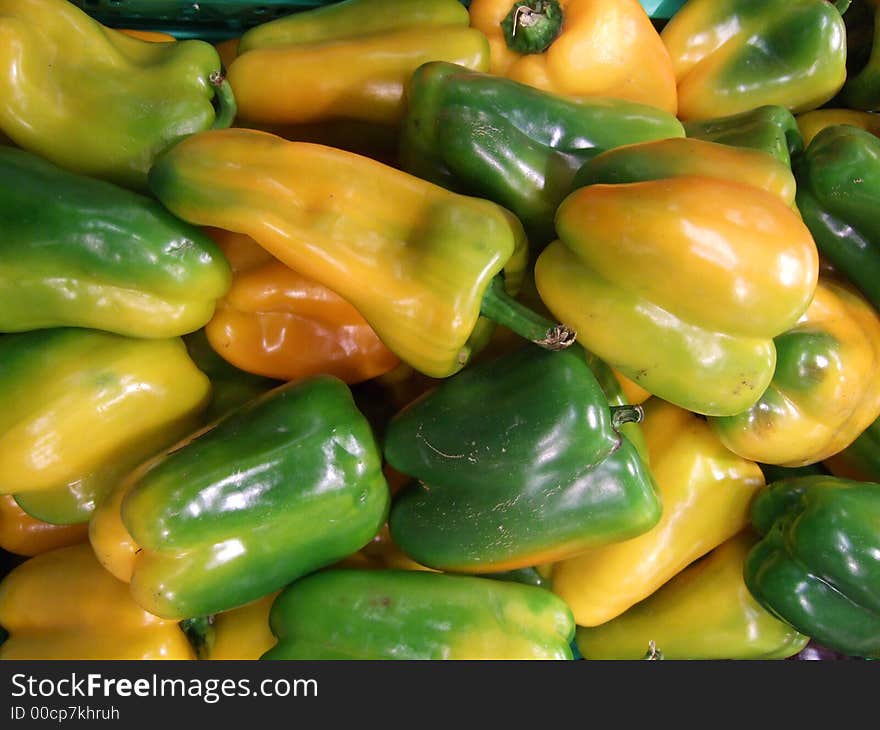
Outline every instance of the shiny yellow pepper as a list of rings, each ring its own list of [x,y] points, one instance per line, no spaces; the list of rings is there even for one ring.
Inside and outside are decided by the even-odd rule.
[[[650,645],[665,660],[754,659],[782,659],[798,653],[810,639],[768,612],[752,596],[743,580],[743,567],[746,555],[759,537],[746,529],[720,545],[707,555],[688,566],[650,596],[611,621],[594,627],[577,627],[576,644],[585,659],[629,660],[642,659]]]
[[[277,591],[239,608],[217,614],[213,618],[210,642],[202,658],[208,660],[257,660],[265,652],[274,646],[276,640],[269,627],[269,615],[272,604],[278,593]]]
[[[646,12],[637,0],[561,0],[518,2],[511,0],[473,0],[469,7],[471,26],[483,32],[489,40],[489,69],[491,73],[567,97],[612,97],[650,105],[676,114],[677,94],[672,61],[659,35]]]
[[[800,114],[795,117],[800,132],[803,139],[803,144],[806,148],[818,132],[826,127],[841,124],[846,124],[862,128],[876,136],[880,136],[880,113],[870,112],[841,108],[822,108]]]
[[[749,510],[752,499],[766,484],[759,465],[734,454],[725,448],[714,434],[705,419],[657,398],[652,398],[642,404],[646,416],[641,425],[647,442],[652,473],[659,487],[663,510],[660,522],[651,530],[636,538],[586,551],[575,557],[554,564],[550,572],[552,588],[572,609],[577,625],[596,626],[611,620],[650,595],[688,565],[749,525]]]
[[[74,546],[50,551],[29,559],[14,569],[0,583],[0,625],[9,635],[0,646],[0,659],[120,660],[125,659],[195,659],[193,649],[176,621],[163,620],[141,609],[132,599],[127,586],[102,568],[87,542]]]
[[[792,328],[776,338],[777,364],[772,382],[755,405],[741,413],[721,418],[710,418],[710,424],[726,447],[745,458],[763,463],[792,467],[805,466],[825,459],[844,449],[862,433],[880,414],[880,316],[863,296],[848,283],[823,276],[807,311]]]

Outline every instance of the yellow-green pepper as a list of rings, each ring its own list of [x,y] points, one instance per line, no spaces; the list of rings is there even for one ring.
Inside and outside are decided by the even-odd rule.
[[[587,550],[572,558],[553,564],[551,571],[552,589],[572,608],[578,626],[597,626],[613,619],[652,594],[692,562],[742,530],[749,524],[751,501],[765,486],[763,473],[757,464],[737,456],[725,448],[703,418],[656,398],[651,398],[643,404],[645,418],[641,425],[647,442],[652,473],[658,486],[663,510],[659,523],[646,533],[629,540]]]

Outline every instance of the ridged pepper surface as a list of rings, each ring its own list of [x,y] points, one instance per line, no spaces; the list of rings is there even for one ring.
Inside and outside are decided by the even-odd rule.
[[[90,523],[90,540],[101,563],[119,579],[130,582],[133,596],[141,606],[160,617],[181,619],[206,616],[242,606],[274,591],[309,572],[342,559],[369,542],[386,520],[389,498],[388,486],[381,470],[381,456],[366,418],[356,409],[347,385],[333,376],[321,375],[283,385],[244,405],[134,471],[102,503]]]
[[[257,130],[233,129],[207,132],[188,138],[164,154],[150,172],[150,185],[157,196],[173,213],[192,223],[245,234],[297,272],[332,289],[355,307],[390,350],[411,367],[431,377],[445,377],[459,371],[491,336],[493,318],[533,340],[564,347],[573,341],[569,333],[523,310],[510,296],[520,287],[527,258],[527,242],[521,222],[506,209],[487,200],[460,195],[366,157],[320,145],[290,141]]]
[[[880,496],[880,483],[855,481],[822,475],[776,481],[752,505],[752,523],[763,538],[749,553],[743,570],[748,589],[766,609],[822,645],[849,655],[880,658]]]
[[[794,208],[795,184],[790,168],[764,152],[694,139],[670,139],[610,149],[587,162],[574,177],[575,190],[561,203],[556,215],[557,239],[538,256],[534,276],[541,298],[553,315],[576,331],[578,340],[607,364],[653,394],[689,410],[706,415],[732,415],[753,406],[770,382],[776,365],[773,338],[792,327],[809,305],[817,285],[819,264],[815,242]]]
[[[616,430],[628,419],[639,420],[639,410],[625,405],[612,410],[579,347],[554,353],[529,344],[510,354],[469,367],[401,411],[389,424],[384,437],[384,454],[391,467],[418,479],[395,495],[389,520],[392,539],[408,555],[421,565],[455,572],[484,573],[523,568],[569,557],[587,548],[633,537],[650,529],[659,521],[661,508],[652,477],[634,445]]]

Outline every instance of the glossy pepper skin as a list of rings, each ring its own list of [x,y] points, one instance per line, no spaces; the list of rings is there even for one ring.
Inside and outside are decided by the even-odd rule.
[[[648,446],[652,474],[658,486],[662,510],[660,521],[650,530],[632,539],[587,550],[572,558],[553,564],[551,571],[552,590],[571,607],[577,624],[581,626],[597,626],[613,619],[648,597],[692,562],[744,529],[749,523],[751,501],[765,486],[764,478],[759,466],[728,451],[701,417],[656,398],[652,398],[642,404],[646,416],[641,424]]]
[[[68,172],[32,153],[0,145],[0,327],[0,332],[19,332],[44,328],[71,326],[106,330],[133,337],[175,337],[202,327],[213,316],[216,300],[228,290],[232,274],[222,253],[205,233],[168,213],[155,200],[106,182]]]
[[[694,412],[709,415],[732,415],[753,406],[772,379],[775,363],[774,337],[792,327],[810,303],[818,278],[818,254],[810,233],[793,208],[794,180],[787,166],[765,153],[694,139],[671,139],[617,148],[596,156],[576,173],[573,192],[561,203],[555,219],[558,236],[536,259],[535,279],[540,296],[554,316],[577,331],[578,340],[617,371],[655,395]]]
[[[565,0],[546,2],[515,2],[511,0],[473,0],[469,5],[470,24],[484,33],[490,44],[490,73],[568,97],[611,97],[656,107],[673,114],[677,111],[675,79],[669,54],[646,12],[636,0]]]
[[[753,407],[737,415],[710,419],[711,425],[727,448],[749,460],[792,467],[815,463],[833,455],[846,447],[880,415],[880,315],[850,284],[822,276],[809,307],[793,328],[775,338],[777,362],[772,382]]]
[[[595,660],[635,660],[643,658],[649,642],[653,641],[657,651],[667,660],[752,660],[783,659],[797,654],[810,639],[768,612],[752,597],[743,580],[743,564],[748,552],[757,540],[757,536],[747,529],[722,543],[703,558],[692,563],[648,597],[611,621],[595,627],[577,627],[576,643],[584,658]]]
[[[21,507],[36,518],[58,524],[87,522],[96,505],[126,472],[196,428],[211,395],[209,379],[193,364],[181,339],[143,340],[88,329],[64,328],[0,336],[0,391],[4,405],[0,417],[0,493],[12,493]]]
[[[104,26],[67,0],[2,0],[0,8],[0,127],[16,144],[74,172],[104,179],[134,189],[145,190],[147,174],[156,154],[183,137],[216,126],[229,126],[235,113],[234,97],[222,81],[220,58],[211,44],[195,39],[176,42],[150,42]],[[216,93],[223,105],[218,112],[212,103]]]
[[[237,55],[229,66],[228,78],[236,97],[240,119],[264,123],[302,123],[349,119],[394,126],[400,121],[406,106],[404,87],[411,73],[426,61],[443,60],[478,70],[489,70],[489,49],[487,40],[479,30],[468,27],[467,10],[456,0],[352,0],[329,6],[290,14],[248,30],[239,41]]]
[[[859,288],[876,309],[880,310],[880,221],[876,215],[876,202],[880,193],[880,138],[863,129],[850,125],[835,125],[824,129],[815,136],[803,155],[796,162],[794,169],[798,185],[797,204],[821,254],[844,276]]]
[[[289,585],[276,599],[270,614],[270,626],[278,641],[275,647],[263,655],[262,659],[359,660],[394,659],[410,660],[539,659],[572,659],[569,643],[575,634],[570,609],[548,590],[522,584],[477,577],[415,571],[338,569],[323,571]]]
[[[836,476],[858,481],[880,482],[880,417],[861,433],[849,446],[825,460],[824,465],[830,472]]]
[[[269,626],[269,612],[278,592],[274,592],[241,607],[210,616],[181,622],[194,649],[199,660],[257,660],[276,643]]]
[[[521,281],[527,258],[527,243],[521,223],[507,210],[489,201],[463,196],[367,158],[320,145],[293,142],[256,130],[230,129],[203,133],[183,141],[161,157],[150,173],[151,189],[172,212],[190,222],[247,234],[293,270],[332,289],[353,305],[393,353],[417,370],[432,377],[446,377],[461,369],[488,338],[492,323],[479,315],[492,279],[503,272],[505,289],[514,294]]]
[[[601,151],[629,143],[684,136],[682,125],[671,113],[643,104],[608,98],[572,99],[508,79],[442,62],[423,64],[412,76],[407,87],[407,111],[401,128],[400,163],[404,170],[457,191],[491,199],[512,211],[524,223],[532,245],[548,242],[553,235],[553,219],[557,206],[569,191],[573,175],[582,164]]]
[[[684,124],[684,129],[687,137],[734,146],[760,150],[772,155],[786,165],[790,166],[792,156],[801,153],[805,142],[802,138],[798,120],[786,107],[776,104],[769,104],[726,116],[691,121]]]
[[[781,105],[796,113],[817,108],[832,98],[843,86],[846,76],[846,29],[840,13],[832,3],[821,0],[688,0],[659,33],[672,60],[677,86],[679,118],[686,121],[711,118],[744,112],[764,105]]]
[[[381,469],[381,456],[368,423],[356,408],[347,385],[333,376],[317,376],[281,386],[245,405],[134,471],[99,508],[90,525],[90,538],[100,562],[121,580],[130,581],[132,594],[140,606],[161,617],[179,619],[205,616],[241,606],[280,588],[307,573],[341,559],[366,544],[386,520],[389,498],[388,487]]]
[[[827,476],[812,476],[774,482],[753,504],[752,523],[763,538],[749,553],[744,568],[745,582],[754,597],[769,611],[826,647],[854,656],[880,657],[880,536],[877,529],[880,519],[880,483],[854,481]]]
[[[12,495],[1,495],[0,500],[0,548],[17,555],[32,556],[51,550],[76,544],[87,541],[87,524],[58,525],[45,522],[28,515],[15,501]]]
[[[0,582],[0,625],[9,635],[0,646],[0,659],[71,660],[195,659],[194,652],[177,622],[163,620],[145,611],[133,601],[126,586],[103,569],[96,559],[88,542],[39,554],[19,565]]]
[[[849,109],[839,108],[823,108],[801,114],[795,117],[805,146],[809,145],[817,134],[826,127],[845,124],[862,128],[876,136],[880,136],[880,114]]]
[[[661,506],[650,474],[633,444],[615,430],[614,418],[602,390],[578,348],[553,353],[531,344],[496,360],[472,365],[399,413],[386,428],[383,448],[386,460],[394,468],[419,480],[395,495],[389,519],[392,539],[406,554],[422,565],[453,572],[484,573],[516,569],[567,558],[589,547],[627,539],[648,531],[660,518]],[[492,404],[484,409],[473,409],[474,403]]]
[[[218,303],[215,314],[205,328],[206,335],[215,351],[237,368],[254,374],[286,381],[324,373],[336,376],[351,385],[386,373],[399,364],[399,359],[383,344],[374,331],[355,308],[332,290],[297,273],[275,258],[246,235],[215,231],[211,234],[218,242],[232,265],[234,273],[231,289]]]

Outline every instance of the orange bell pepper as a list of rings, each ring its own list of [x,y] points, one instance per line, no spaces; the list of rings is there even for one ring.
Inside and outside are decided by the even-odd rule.
[[[567,97],[612,97],[650,105],[676,114],[677,110],[676,81],[671,57],[647,13],[637,0],[531,0],[527,2],[508,0],[472,0],[469,7],[470,25],[485,34],[489,41],[489,69],[491,73]]]
[[[282,380],[293,380],[315,374],[333,374],[351,385],[387,373],[399,364],[399,360],[381,341],[373,329],[353,306],[328,288],[297,273],[273,257],[248,236],[210,228],[210,233],[226,254],[234,273],[233,283],[228,293],[218,304],[213,318],[205,327],[206,336],[215,351],[236,367],[251,373]]]
[[[17,555],[32,556],[58,548],[85,542],[88,536],[88,527],[86,523],[65,525],[53,524],[39,520],[27,514],[15,501],[13,494],[0,495],[0,548]]]

